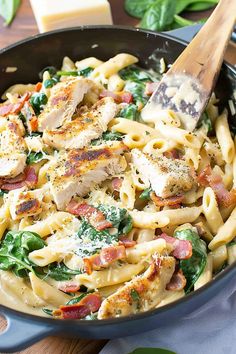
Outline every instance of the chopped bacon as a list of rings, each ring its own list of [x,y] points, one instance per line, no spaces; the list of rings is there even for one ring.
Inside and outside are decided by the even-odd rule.
[[[147,82],[146,85],[145,90],[145,94],[148,95],[152,95],[157,88],[159,84],[159,82]]]
[[[95,294],[89,294],[82,299],[79,303],[70,305],[65,305],[61,306],[58,310],[53,311],[53,316],[58,318],[65,319],[81,319],[93,312],[97,312],[99,309],[101,305],[102,301],[101,296],[97,293],[93,293]]]
[[[101,250],[100,254],[94,255],[88,258],[84,258],[83,261],[84,261],[85,269],[88,274],[92,274],[92,270],[100,270],[101,268],[105,268],[109,267],[112,263],[118,260],[121,260],[126,258],[126,253],[124,245],[121,245],[117,246],[112,246],[104,248]]]
[[[35,86],[35,91],[38,92],[40,91],[42,87],[42,83],[40,82],[38,82]]]
[[[69,283],[65,283],[67,284],[62,284],[59,286],[59,290],[60,290],[66,293],[73,293],[77,292],[80,288],[81,287],[77,284]]]
[[[152,201],[158,206],[173,206],[181,204],[184,198],[184,196],[183,195],[179,195],[166,198],[162,198],[157,196],[153,191],[150,195]]]
[[[123,180],[121,178],[115,177],[112,181],[111,183],[112,185],[113,190],[116,191],[120,191],[120,189],[122,185]]]
[[[26,101],[30,98],[31,94],[28,92],[21,97],[17,103],[13,104],[12,103],[5,105],[1,105],[0,108],[0,116],[6,116],[10,114],[16,114],[20,112],[24,105]]]
[[[125,248],[129,248],[134,247],[137,243],[136,241],[123,238],[119,240],[119,244],[124,246]]]
[[[169,283],[167,284],[166,289],[167,290],[179,291],[184,289],[186,285],[186,279],[181,269],[177,270],[179,271],[175,271]]]
[[[106,219],[103,213],[98,209],[85,203],[80,204],[73,200],[68,204],[67,209],[67,211],[73,214],[81,217],[85,217],[94,228],[99,231],[109,228],[113,226],[111,222],[107,220]]]
[[[165,241],[173,246],[174,250],[172,251],[172,255],[178,259],[187,259],[191,257],[192,255],[192,245],[190,241],[186,240],[180,240],[177,238],[166,235],[168,234],[163,233],[162,234],[156,237],[157,238],[161,238],[165,240]]]
[[[112,97],[115,101],[117,103],[121,103],[121,102],[125,103],[129,103],[128,104],[133,102],[133,97],[131,93],[129,92],[124,91],[116,93],[108,90],[103,90],[105,91],[102,91],[99,97],[101,98],[108,97]]]
[[[14,178],[10,179],[5,179],[3,180],[3,184],[1,185],[1,189],[10,191],[13,190],[21,188],[25,186],[31,188],[37,184],[38,178],[36,173],[33,167],[31,167],[27,166],[23,173],[19,175]]]
[[[29,120],[28,125],[29,123],[29,128],[31,132],[34,132],[38,130],[38,119],[35,115]]]
[[[236,192],[235,188],[230,191],[228,191],[225,187],[221,176],[213,172],[210,166],[209,165],[202,170],[198,177],[198,182],[203,186],[210,186],[213,190],[216,196],[218,203],[224,207],[228,207],[232,205],[232,204],[236,204]]]

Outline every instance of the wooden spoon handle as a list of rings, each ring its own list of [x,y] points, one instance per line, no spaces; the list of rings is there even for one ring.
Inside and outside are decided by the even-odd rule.
[[[235,23],[236,15],[236,0],[221,0],[204,26],[195,37],[184,52],[179,57],[168,72],[168,76],[170,74],[185,73],[197,78],[205,90],[209,92],[215,84],[216,76],[218,73],[222,64],[225,51]]]

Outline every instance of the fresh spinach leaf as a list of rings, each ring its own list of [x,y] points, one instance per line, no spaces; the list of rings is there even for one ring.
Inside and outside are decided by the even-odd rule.
[[[137,18],[142,18],[145,13],[152,4],[155,3],[156,0],[125,0],[125,4],[124,4],[126,12],[130,15]]]
[[[206,265],[207,259],[207,249],[206,244],[199,236],[196,232],[190,229],[182,229],[184,230],[179,230],[175,232],[174,236],[181,240],[187,240],[191,242],[192,246],[192,256],[188,259],[180,261],[180,266],[186,278],[187,282],[185,289],[185,293],[189,293],[197,280],[202,273]]]
[[[174,16],[176,12],[176,2],[172,0],[156,0],[154,4],[150,6],[146,12],[145,13],[141,21],[140,26],[141,28],[154,30],[155,31],[162,31],[169,25],[173,22]]]
[[[172,24],[171,23],[172,28],[179,28],[187,26],[190,26],[195,24],[198,23],[184,18],[178,15],[175,15],[174,18],[174,20]]]
[[[121,141],[123,139],[124,135],[122,133],[116,132],[115,132],[108,131],[103,133],[101,138],[92,140],[91,143],[92,146],[96,146],[101,144],[105,141]]]
[[[29,166],[30,165],[37,162],[42,161],[40,160],[44,159],[44,154],[41,152],[31,152],[27,157],[26,162]]]
[[[144,200],[150,200],[150,195],[152,191],[152,190],[151,188],[147,188],[140,194],[139,199]]]
[[[50,264],[49,266],[44,269],[44,271],[47,275],[48,276],[57,281],[62,281],[71,280],[74,275],[80,274],[83,273],[79,270],[73,270],[68,268],[63,262],[59,263],[55,263],[57,262]]]
[[[0,0],[0,16],[2,16],[5,20],[5,25],[10,25],[13,20],[18,9],[21,3],[21,0]]]
[[[32,106],[36,115],[39,115],[41,111],[42,110],[44,105],[46,105],[46,104],[48,100],[47,96],[43,93],[42,92],[40,93],[35,93],[31,96],[30,101],[30,103]]]
[[[200,1],[193,3],[186,8],[186,11],[200,11],[207,10],[215,6],[218,2],[218,0],[214,0],[210,1]]]
[[[138,107],[134,104],[130,104],[123,108],[122,108],[118,114],[119,117],[122,117],[131,120],[135,121],[139,121],[139,119],[140,115],[138,111]]]
[[[0,248],[0,269],[5,270],[12,270],[16,275],[20,277],[27,277],[29,272],[34,272],[34,265],[28,258],[28,254],[33,251],[43,248],[45,245],[45,243],[39,235],[35,233],[27,231],[9,231],[1,243]]]

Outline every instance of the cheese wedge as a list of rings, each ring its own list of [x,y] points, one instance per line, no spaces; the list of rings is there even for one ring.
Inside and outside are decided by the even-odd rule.
[[[31,4],[37,23],[40,33],[52,30],[61,28],[85,25],[93,25],[112,24],[112,19],[110,6],[107,0],[60,0],[30,0]]]

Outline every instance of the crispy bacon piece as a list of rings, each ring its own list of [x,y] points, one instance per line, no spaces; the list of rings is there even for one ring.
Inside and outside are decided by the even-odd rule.
[[[166,198],[162,198],[157,196],[153,191],[150,195],[152,201],[158,206],[177,206],[175,205],[179,206],[182,202],[184,198],[184,196],[183,195],[179,195]]]
[[[213,190],[216,196],[218,203],[224,207],[228,207],[232,205],[232,204],[236,204],[236,192],[235,188],[230,191],[228,191],[225,187],[221,176],[213,172],[210,166],[208,164],[208,166],[204,168],[201,172],[198,177],[198,182],[203,186],[210,186]]]
[[[184,289],[186,285],[186,279],[181,269],[180,269],[176,271],[175,271],[169,283],[167,284],[166,289],[167,290],[179,291]]]
[[[113,226],[111,222],[107,220],[106,219],[103,213],[98,209],[85,203],[80,204],[73,200],[68,204],[67,209],[67,211],[73,214],[78,216],[83,217],[88,220],[91,225],[97,230],[100,231],[109,228]]]
[[[186,240],[180,240],[177,238],[166,235],[168,234],[163,233],[162,234],[156,237],[157,238],[162,238],[168,243],[172,245],[174,249],[172,252],[172,255],[178,259],[187,259],[191,257],[192,255],[192,245],[190,241]]]
[[[16,114],[20,112],[24,105],[26,101],[28,101],[31,95],[29,92],[27,92],[21,97],[17,103],[13,104],[1,105],[0,108],[0,116],[6,116],[10,114]]]
[[[100,270],[101,268],[105,268],[109,267],[112,263],[118,260],[121,260],[126,258],[126,253],[124,245],[121,245],[117,246],[112,246],[104,248],[101,250],[100,254],[94,255],[88,258],[83,259],[85,267],[87,274],[91,274],[93,269],[94,270]]]
[[[59,286],[59,290],[60,290],[66,293],[73,293],[77,292],[80,288],[81,287],[77,284],[69,283],[65,283],[67,284],[62,284]]]
[[[81,319],[93,312],[97,312],[101,305],[102,301],[100,294],[96,293],[92,294],[89,294],[82,299],[79,303],[71,305],[66,305],[62,306],[57,310],[53,311],[53,316],[58,318],[65,319]]]
[[[136,241],[127,239],[128,238],[120,238],[119,243],[119,245],[123,245],[125,248],[129,248],[134,247],[137,243]]]
[[[115,101],[117,103],[128,103],[128,104],[133,102],[133,97],[131,93],[129,92],[124,91],[116,93],[113,92],[108,90],[103,90],[105,91],[102,91],[99,97],[101,98],[108,97],[112,97]]]
[[[157,88],[159,84],[159,82],[147,82],[146,85],[145,90],[145,94],[148,95],[152,95],[153,93]]]
[[[21,188],[24,186],[31,188],[37,184],[38,178],[36,173],[33,167],[27,166],[23,173],[16,177],[11,179],[4,179],[2,182],[1,189],[10,191],[13,190],[20,188]]]

